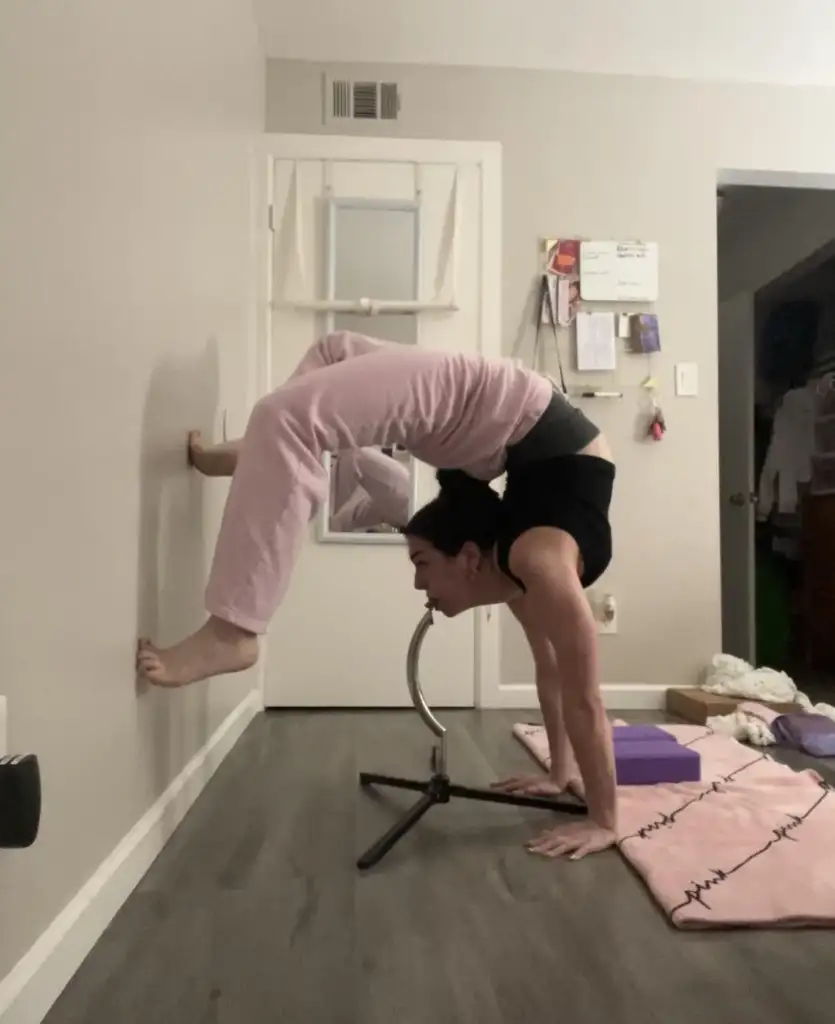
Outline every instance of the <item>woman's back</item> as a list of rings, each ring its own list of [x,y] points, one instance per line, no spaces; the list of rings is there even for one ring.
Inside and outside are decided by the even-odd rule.
[[[480,355],[385,343],[347,332],[325,338],[331,359],[345,351],[346,357],[312,372],[293,377],[280,391],[295,403],[300,396],[295,392],[305,390],[309,422],[319,444],[327,451],[374,445],[400,444],[421,460],[433,466],[463,468],[487,480],[502,473],[506,446],[521,438],[534,424],[553,396],[553,387],[544,377],[507,359],[488,359]]]

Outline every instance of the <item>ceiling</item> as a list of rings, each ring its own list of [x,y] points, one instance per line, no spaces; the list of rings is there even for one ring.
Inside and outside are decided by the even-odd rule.
[[[412,63],[550,69],[694,79],[835,86],[835,0],[752,0],[302,0],[254,0],[268,56],[322,62]]]

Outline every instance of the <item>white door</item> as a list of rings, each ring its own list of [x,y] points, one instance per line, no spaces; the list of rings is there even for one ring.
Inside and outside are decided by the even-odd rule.
[[[498,355],[500,351],[498,294],[500,287],[500,151],[493,145],[320,137],[287,136],[272,138],[272,311],[269,379],[273,388],[281,385],[316,338],[331,329],[349,329],[401,343]],[[311,526],[287,596],[274,619],[266,643],[264,689],[266,706],[325,707],[392,707],[409,705],[404,662],[410,638],[424,611],[423,595],[415,591],[405,544],[398,535],[334,537],[321,529],[328,520],[326,509]],[[476,611],[449,621],[440,617],[426,639],[420,668],[427,701],[436,706],[473,706],[487,677],[499,672],[484,653],[494,651],[498,616]],[[422,301],[457,307],[413,314],[362,315],[311,308],[311,303],[363,299]],[[413,499],[416,508],[432,498],[437,490],[431,467],[414,464]]]
[[[722,629],[724,652],[753,662],[755,645],[755,503],[753,414],[754,404],[754,306],[752,294],[744,293],[719,304],[719,385]]]

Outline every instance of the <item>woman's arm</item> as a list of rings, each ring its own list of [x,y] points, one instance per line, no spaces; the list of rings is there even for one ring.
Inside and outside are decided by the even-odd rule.
[[[583,781],[590,822],[599,832],[593,842],[603,842],[604,834],[608,837],[607,846],[613,841],[616,827],[616,780],[611,732],[599,688],[596,626],[579,577],[579,554],[576,544],[568,534],[552,528],[540,527],[528,531],[514,543],[510,553],[510,569],[526,585],[525,606],[552,644],[561,676],[560,684],[565,725]]]
[[[556,658],[553,646],[547,636],[535,625],[529,612],[525,610],[524,599],[509,603],[510,610],[522,627],[531,650],[534,662],[537,693],[548,740],[551,761],[550,768],[551,779],[563,790],[578,776],[578,769],[566,730]]]

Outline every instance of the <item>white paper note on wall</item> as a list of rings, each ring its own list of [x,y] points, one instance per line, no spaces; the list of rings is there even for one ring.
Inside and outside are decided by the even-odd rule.
[[[616,343],[616,323],[615,314],[610,312],[586,313],[582,312],[577,314],[576,325],[577,367],[578,371],[612,371],[616,369],[617,362]]]
[[[624,302],[632,301],[653,302],[658,299],[658,243],[644,242],[584,241],[580,247],[580,287],[582,299],[587,301]]]

